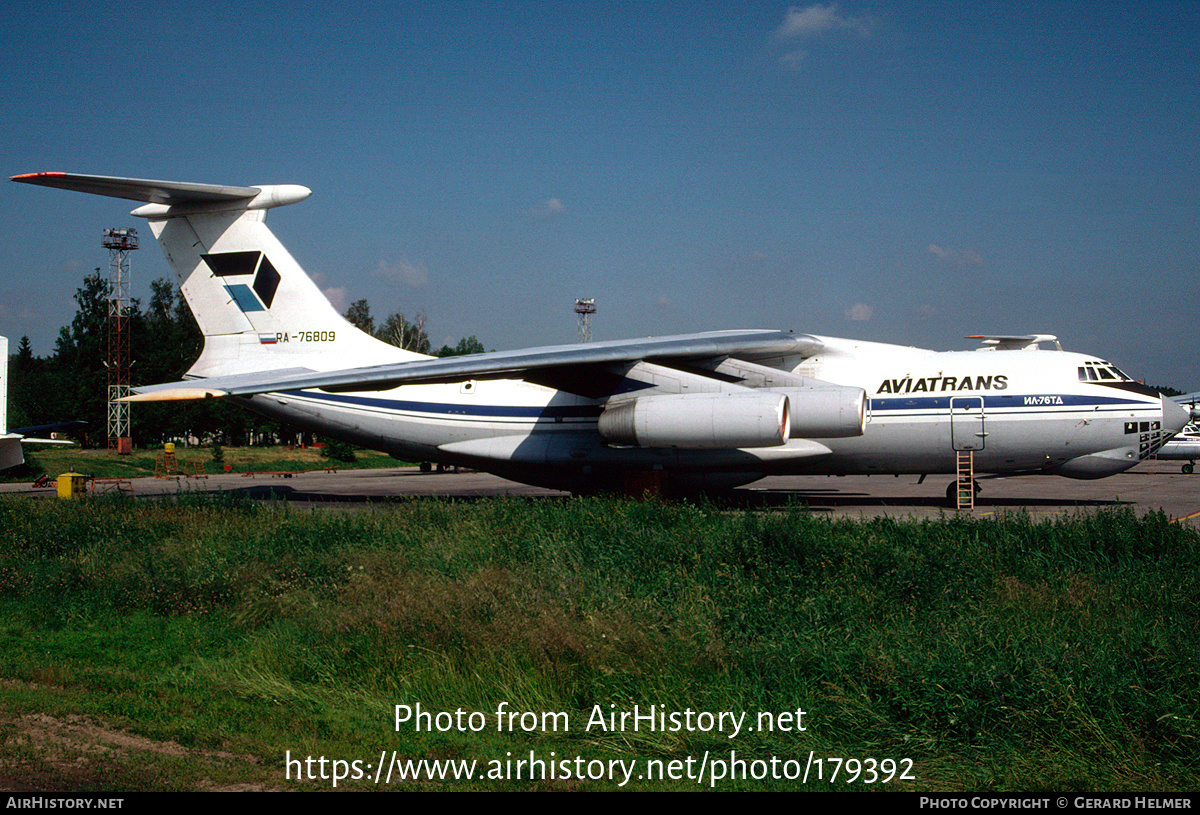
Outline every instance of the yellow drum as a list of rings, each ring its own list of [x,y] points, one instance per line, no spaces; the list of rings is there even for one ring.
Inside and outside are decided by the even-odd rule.
[[[83,474],[72,472],[67,472],[58,476],[57,481],[57,494],[60,499],[69,499],[86,496],[86,483],[87,477]]]

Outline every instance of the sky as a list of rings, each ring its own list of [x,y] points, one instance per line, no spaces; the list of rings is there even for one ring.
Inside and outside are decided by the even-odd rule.
[[[126,3],[110,6],[16,0],[0,33],[6,96],[0,113],[3,174],[55,171],[238,185],[295,183],[314,190],[308,201],[269,212],[268,224],[341,312],[364,297],[375,315],[424,313],[434,347],[472,335],[496,350],[576,341],[575,297],[596,298],[595,340],[733,328],[773,328],[947,350],[976,347],[969,334],[1056,333],[1066,347],[1110,360],[1136,378],[1190,392],[1200,388],[1200,370],[1189,342],[1200,321],[1200,239],[1200,4],[1193,2],[902,2],[570,2]],[[129,216],[134,203],[0,181],[0,336],[30,337],[35,355],[50,355],[84,276],[109,262],[99,240],[105,227],[139,227],[143,247],[132,258],[133,294],[148,302],[151,280],[171,274],[144,221]]]

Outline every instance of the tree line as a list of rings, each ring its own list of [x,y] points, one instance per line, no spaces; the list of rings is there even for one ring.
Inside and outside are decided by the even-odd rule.
[[[72,434],[87,446],[104,446],[107,442],[107,407],[108,279],[97,268],[74,294],[77,310],[70,325],[61,327],[52,355],[34,357],[28,336],[23,336],[9,359],[8,427],[25,427],[81,419],[87,426]],[[131,383],[136,386],[181,380],[203,349],[203,337],[177,285],[164,277],[151,282],[151,296],[144,310],[140,298],[131,299],[127,312],[132,349]],[[136,446],[148,447],[179,440],[224,444],[271,443],[278,439],[293,439],[298,431],[221,399],[178,402],[133,404],[130,413],[131,432]],[[344,316],[356,327],[387,343],[419,353],[442,357],[484,352],[485,348],[475,336],[463,338],[454,346],[444,345],[432,353],[423,313],[410,320],[399,312],[390,314],[377,326],[365,299],[354,302]]]

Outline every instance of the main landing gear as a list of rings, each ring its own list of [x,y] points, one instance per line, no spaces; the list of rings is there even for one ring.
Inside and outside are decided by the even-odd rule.
[[[958,509],[958,481],[951,481],[946,488],[946,499],[949,507]],[[978,495],[981,491],[981,487],[977,481],[973,479],[971,482],[974,495]]]
[[[451,472],[458,473],[460,468],[456,465],[434,464],[428,461],[424,461],[419,463],[419,468],[422,473],[430,473],[435,471],[439,473]]]

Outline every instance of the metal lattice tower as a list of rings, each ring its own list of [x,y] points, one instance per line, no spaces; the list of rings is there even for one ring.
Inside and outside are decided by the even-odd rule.
[[[134,228],[104,229],[101,245],[109,249],[108,340],[107,362],[108,380],[108,420],[107,424],[108,448],[125,454],[132,453],[129,402],[118,401],[130,394],[131,343],[129,329],[130,252],[139,248],[137,234]]]
[[[578,316],[580,342],[586,343],[591,341],[590,316],[596,312],[595,299],[575,299],[574,311]]]

